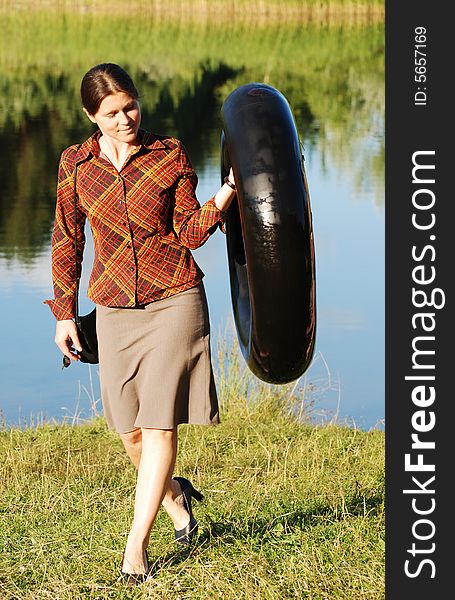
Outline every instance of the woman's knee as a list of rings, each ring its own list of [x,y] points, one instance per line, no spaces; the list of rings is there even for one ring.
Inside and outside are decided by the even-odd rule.
[[[142,428],[142,440],[146,443],[170,443],[174,441],[177,435],[177,428],[171,429]]]
[[[142,442],[142,428],[137,428],[129,432],[119,434],[124,444],[130,446],[139,446]]]

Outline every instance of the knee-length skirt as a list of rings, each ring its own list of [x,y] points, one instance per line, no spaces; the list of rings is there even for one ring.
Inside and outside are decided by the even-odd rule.
[[[202,280],[198,285],[170,297],[153,302],[139,308],[116,308],[97,305],[97,330],[99,349],[99,367],[103,410],[109,427],[122,434],[140,427],[149,428],[170,429],[181,423],[202,424],[217,424],[219,420],[218,401],[211,360],[209,315],[205,290]]]

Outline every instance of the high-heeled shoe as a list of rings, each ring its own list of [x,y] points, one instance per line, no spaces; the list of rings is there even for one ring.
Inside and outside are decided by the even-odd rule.
[[[183,545],[189,545],[196,534],[198,530],[198,524],[193,515],[191,502],[193,497],[196,501],[201,501],[205,498],[199,491],[194,488],[192,484],[188,479],[181,477],[174,477],[173,479],[178,482],[182,490],[182,494],[184,499],[184,504],[190,518],[190,520],[187,526],[180,530],[174,529],[175,537],[175,541]]]
[[[124,572],[122,569],[124,561],[124,556],[125,552],[123,552],[122,557],[120,571],[120,579],[125,583],[131,586],[138,585],[144,583],[147,579],[150,569],[149,563],[148,556],[146,551],[144,551],[146,560],[146,573],[132,573]]]

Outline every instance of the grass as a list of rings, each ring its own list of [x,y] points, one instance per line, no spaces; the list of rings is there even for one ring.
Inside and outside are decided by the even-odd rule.
[[[383,431],[363,431],[334,423],[316,427],[305,413],[296,419],[296,407],[311,403],[295,385],[268,386],[250,376],[236,346],[220,342],[216,375],[223,422],[217,427],[180,426],[180,446],[176,473],[190,478],[206,495],[205,503],[195,506],[201,529],[195,546],[181,551],[174,546],[172,523],[162,510],[152,531],[149,555],[152,561],[153,579],[140,588],[129,590],[116,581],[119,562],[131,520],[136,474],[116,434],[108,430],[102,415],[80,425],[49,423],[23,429],[3,428],[0,432],[0,519],[0,598],[7,600],[132,598],[189,599],[223,598],[242,599],[380,599],[384,594]]]
[[[229,2],[221,0],[131,0],[127,2],[123,0],[58,0],[0,0],[0,9],[29,10],[37,10],[50,9],[56,11],[63,11],[106,14],[114,12],[119,14],[152,15],[156,18],[182,18],[194,21],[207,18],[225,21],[238,18],[271,19],[302,19],[306,20],[339,18],[365,17],[369,20],[384,19],[384,0],[237,0]]]

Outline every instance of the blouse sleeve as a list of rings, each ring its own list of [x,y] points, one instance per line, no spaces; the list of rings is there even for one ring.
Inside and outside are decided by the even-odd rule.
[[[52,238],[52,273],[54,293],[54,299],[43,301],[48,304],[57,320],[69,319],[75,317],[76,271],[76,261],[77,263],[77,277],[80,277],[85,239],[84,228],[86,217],[85,213],[78,206],[76,227],[77,239],[77,262],[75,258],[75,249],[74,245],[75,233],[74,202],[73,190],[74,160],[69,160],[69,155],[75,147],[70,147],[63,152],[60,159],[58,171],[56,207]]]
[[[173,213],[173,227],[181,244],[191,249],[195,249],[203,245],[218,226],[223,231],[223,227],[226,217],[226,212],[219,209],[216,205],[214,197],[210,198],[202,207],[198,201],[195,192],[198,180],[185,148],[181,144],[179,156],[179,168],[180,172],[175,189]]]

